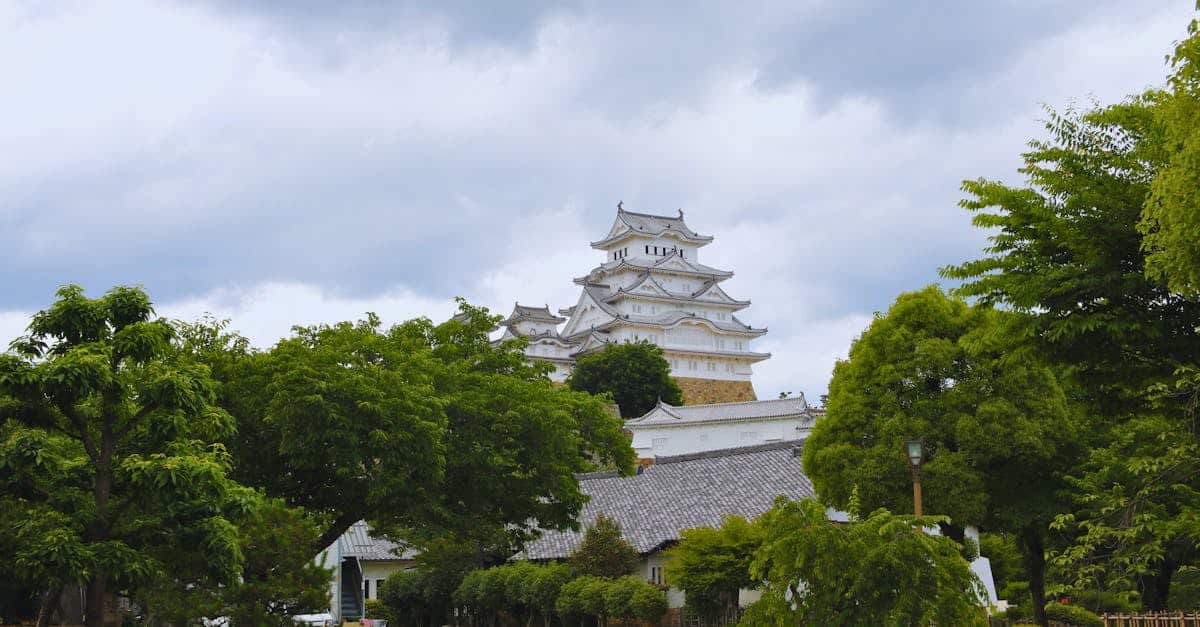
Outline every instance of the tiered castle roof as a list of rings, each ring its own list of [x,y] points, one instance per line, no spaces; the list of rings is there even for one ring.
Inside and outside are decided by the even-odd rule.
[[[608,259],[574,281],[582,288],[578,304],[553,314],[548,307],[532,307],[516,304],[511,315],[501,323],[507,330],[505,336],[520,335],[530,340],[530,357],[562,361],[599,348],[611,341],[650,338],[671,353],[753,362],[769,358],[769,354],[749,351],[745,341],[766,334],[766,328],[753,328],[732,314],[749,306],[751,301],[732,298],[719,284],[733,276],[733,272],[704,265],[696,259],[698,249],[712,242],[713,237],[696,233],[685,223],[682,209],[677,216],[663,216],[626,211],[619,204],[616,219],[605,238],[591,243],[592,247],[606,252]],[[707,333],[709,339],[686,338],[688,334]],[[671,336],[672,330],[685,326],[682,336]]]

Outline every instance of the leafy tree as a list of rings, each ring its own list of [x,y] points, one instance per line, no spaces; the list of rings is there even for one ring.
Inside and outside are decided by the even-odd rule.
[[[623,536],[619,523],[604,514],[600,514],[593,525],[587,527],[582,542],[570,557],[570,564],[582,575],[613,578],[631,574],[637,567],[640,562],[640,554]]]
[[[804,467],[823,502],[847,510],[856,493],[864,509],[886,508],[896,511],[912,511],[911,472],[903,454],[906,439],[922,436],[927,450],[921,470],[925,511],[948,516],[955,526],[974,525],[1016,533],[1029,560],[1026,568],[1036,608],[1044,603],[1044,544],[1047,527],[1063,506],[1055,493],[1065,485],[1060,476],[1078,460],[1079,420],[1069,408],[1064,393],[1047,367],[1028,351],[1009,348],[999,332],[1013,314],[968,305],[931,287],[900,296],[886,314],[877,316],[868,329],[852,344],[847,360],[836,363],[825,418],[818,422],[804,448]],[[949,528],[945,531],[960,536],[961,532]]]
[[[740,589],[754,588],[757,582],[750,574],[750,566],[755,552],[761,544],[761,530],[741,516],[729,516],[719,528],[701,527],[683,531],[681,541],[670,552],[666,572],[668,583],[684,592],[688,607],[697,614],[713,616],[737,606]]]
[[[1007,331],[1034,344],[1040,353],[1073,377],[1094,416],[1120,417],[1143,409],[1148,387],[1170,379],[1177,366],[1193,363],[1200,349],[1200,301],[1183,297],[1144,275],[1146,259],[1137,225],[1162,156],[1161,131],[1153,112],[1155,93],[1122,104],[1081,113],[1051,114],[1047,126],[1050,139],[1031,142],[1022,171],[1028,178],[1028,185],[1016,187],[982,179],[962,184],[969,197],[960,204],[975,213],[974,224],[992,231],[986,258],[943,269],[943,275],[964,281],[957,293],[1025,313]]]
[[[365,516],[377,532],[420,545],[450,536],[474,546],[515,549],[537,529],[568,528],[585,500],[573,475],[606,464],[631,473],[633,453],[617,419],[607,412],[601,399],[553,385],[545,376],[545,365],[528,363],[519,342],[491,343],[488,335],[498,318],[462,302],[460,315],[439,325],[420,318],[385,329],[373,314],[356,323],[303,327],[268,351],[258,352],[211,320],[186,327],[192,356],[219,374],[221,403],[240,420],[237,434],[229,439],[238,478],[311,513],[322,521],[322,532],[310,548],[314,553],[328,546],[354,522]]]
[[[1088,413],[1097,448],[1074,478],[1077,511],[1060,521],[1060,526],[1077,534],[1079,544],[1061,555],[1058,563],[1077,575],[1076,585],[1121,585],[1121,580],[1136,580],[1146,609],[1164,609],[1172,573],[1194,559],[1195,505],[1200,476],[1193,461],[1200,452],[1191,403],[1200,382],[1193,375],[1200,349],[1200,299],[1185,291],[1187,275],[1166,276],[1169,269],[1183,266],[1184,257],[1171,252],[1169,239],[1187,231],[1176,218],[1188,199],[1182,184],[1190,175],[1179,137],[1186,132],[1175,117],[1187,108],[1173,95],[1151,92],[1118,105],[1050,116],[1047,140],[1032,142],[1025,156],[1028,184],[1017,187],[981,180],[963,184],[970,197],[962,205],[976,212],[975,224],[994,230],[988,257],[943,270],[947,276],[966,280],[959,292],[1024,313],[1007,331],[1032,346],[1069,377]],[[1176,54],[1189,55],[1196,45],[1194,35]]]
[[[6,504],[19,507],[13,536],[18,545],[14,563],[47,591],[69,582],[86,582],[86,625],[96,627],[102,623],[104,600],[109,593],[132,593],[167,573],[191,578],[189,583],[200,590],[232,582],[242,569],[243,553],[235,523],[252,508],[253,494],[227,477],[230,461],[222,446],[210,444],[233,430],[231,417],[215,405],[208,368],[173,360],[175,332],[166,321],[154,318],[150,299],[138,288],[117,287],[97,299],[87,298],[80,287],[68,286],[59,289],[55,303],[32,317],[28,335],[13,342],[11,353],[0,356],[0,419],[15,425],[0,444],[0,479],[20,495]]]
[[[682,390],[670,375],[670,366],[659,347],[646,341],[614,343],[606,345],[603,350],[580,356],[567,380],[568,386],[572,389],[598,395],[608,393],[617,404],[623,419],[640,417],[654,408],[659,400],[674,405],[683,404]]]
[[[832,523],[826,518],[825,507],[813,499],[795,502],[782,497],[760,520],[765,538],[751,566],[754,577],[765,582],[762,599],[748,607],[743,621],[749,625],[826,625],[833,616],[843,625],[987,625],[981,601],[985,592],[954,540],[925,532],[923,527],[939,517],[919,520],[878,510],[849,524]]]
[[[1145,238],[1142,246],[1147,251],[1146,268],[1148,276],[1164,283],[1172,290],[1195,297],[1200,295],[1200,211],[1200,24],[1194,18],[1188,27],[1189,37],[1178,43],[1170,59],[1173,71],[1169,78],[1167,91],[1154,111],[1157,122],[1161,125],[1165,152],[1164,160],[1153,181],[1139,228]]]

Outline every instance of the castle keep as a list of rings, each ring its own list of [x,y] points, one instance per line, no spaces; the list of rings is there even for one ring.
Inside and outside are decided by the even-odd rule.
[[[511,315],[501,323],[505,330],[502,339],[519,335],[529,339],[528,357],[554,364],[553,379],[565,380],[577,356],[600,349],[609,342],[647,341],[661,347],[689,404],[755,400],[751,379],[753,364],[769,358],[770,354],[752,351],[751,342],[766,333],[766,328],[753,328],[734,315],[749,306],[751,301],[734,299],[719,286],[734,273],[700,263],[700,250],[714,239],[690,230],[680,209],[678,216],[657,216],[626,211],[619,205],[615,221],[605,236],[590,245],[605,254],[605,260],[585,275],[573,280],[581,288],[577,304],[554,315],[547,306],[539,308],[516,305]]]

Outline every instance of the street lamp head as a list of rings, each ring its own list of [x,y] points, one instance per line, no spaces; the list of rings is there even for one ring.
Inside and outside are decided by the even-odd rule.
[[[921,464],[924,454],[923,439],[911,439],[906,442],[906,447],[907,455],[911,465],[915,468],[919,468]]]

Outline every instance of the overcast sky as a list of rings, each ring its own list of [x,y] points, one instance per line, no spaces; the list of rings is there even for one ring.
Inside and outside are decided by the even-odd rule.
[[[693,230],[716,237],[701,261],[735,271],[726,291],[754,303],[740,318],[771,330],[754,347],[774,354],[754,375],[760,399],[793,390],[816,400],[855,335],[898,294],[937,281],[937,268],[978,256],[985,237],[958,206],[960,180],[980,176],[1014,181],[1025,141],[1041,135],[1042,103],[1061,108],[1093,98],[1106,102],[1163,82],[1165,57],[1192,17],[1193,1],[916,1],[796,0],[758,3],[514,2],[123,1],[119,2],[0,0],[0,345],[8,344],[63,283],[80,283],[96,296],[115,284],[143,284],[165,316],[191,318],[211,311],[267,347],[294,325],[352,319],[374,310],[386,321],[451,314],[454,295],[508,313],[513,301],[559,308],[574,305],[579,289],[570,282],[604,259],[587,245],[610,227],[618,200],[634,211],[671,214],[682,207]]]

